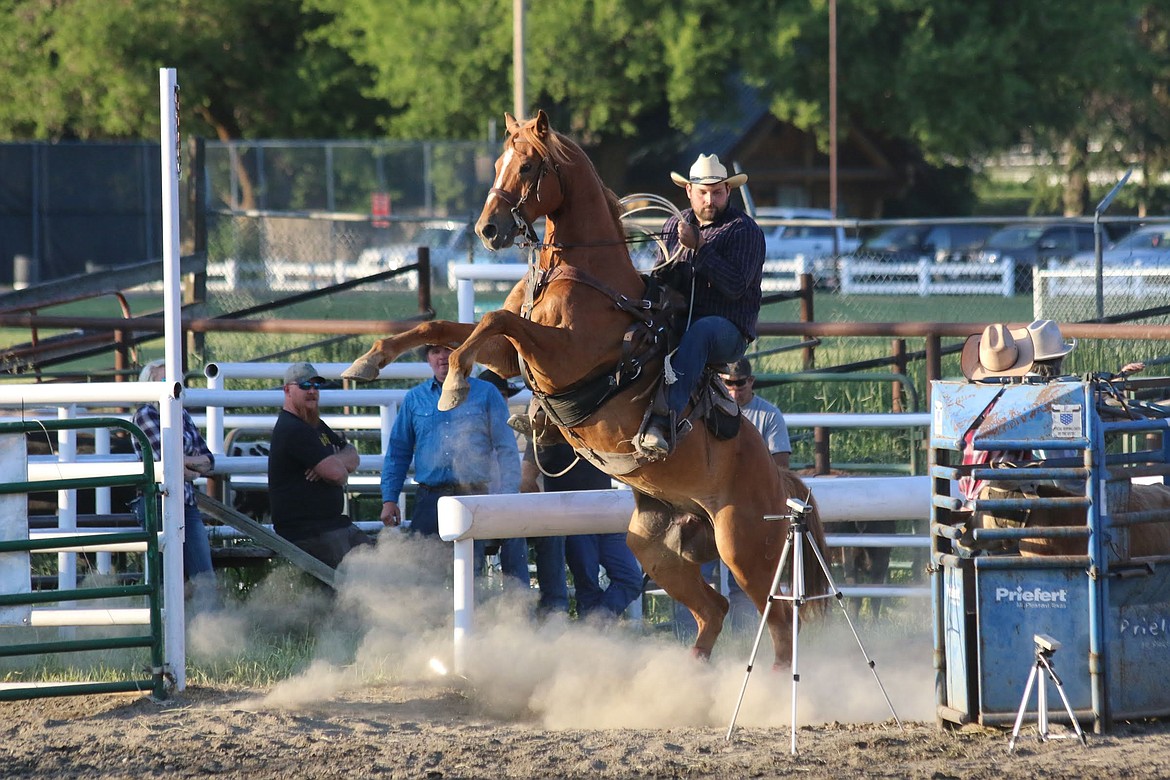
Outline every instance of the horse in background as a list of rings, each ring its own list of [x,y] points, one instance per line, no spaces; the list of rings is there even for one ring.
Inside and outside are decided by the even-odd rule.
[[[699,565],[720,557],[762,613],[788,531],[788,497],[807,500],[810,492],[797,475],[777,469],[758,430],[743,424],[732,438],[719,439],[700,422],[664,461],[649,458],[634,445],[663,372],[665,326],[653,314],[661,308],[630,259],[616,196],[603,184],[591,161],[576,143],[552,129],[543,110],[525,123],[506,115],[508,136],[475,231],[490,250],[509,248],[520,233],[540,248],[526,277],[511,290],[501,309],[487,314],[477,325],[435,321],[378,341],[343,374],[354,379],[374,379],[381,368],[408,350],[430,343],[454,347],[439,407],[450,410],[467,396],[467,379],[477,361],[506,378],[522,374],[542,408],[579,455],[632,488],[636,502],[626,538],[646,574],[693,613],[699,630],[692,651],[697,657],[709,657],[729,608],[727,599],[703,581]],[[791,655],[791,601],[776,601],[768,617],[777,666],[787,666]],[[829,584],[819,566],[805,566],[807,596],[826,594]],[[824,548],[824,534],[813,501],[805,544]],[[546,234],[540,242],[530,225],[544,216]],[[823,601],[811,601],[801,610],[819,609]],[[764,515],[783,516],[768,522]]]
[[[1161,512],[1165,519],[1124,526],[1114,526],[1106,545],[1115,561],[1124,562],[1135,559],[1170,555],[1170,487],[1163,484],[1132,483],[1129,487],[1129,494],[1124,500],[1120,514],[1144,512]],[[1029,528],[1082,527],[1086,525],[1085,509],[1073,507],[1031,509],[1023,522],[1008,520],[983,512],[977,513],[973,520],[974,527],[987,528],[1020,527]],[[1087,555],[1087,542],[1086,538],[1062,537],[1058,538],[1024,538],[1019,541],[1018,552],[1022,557],[1069,556]],[[1041,498],[1070,498],[1078,495],[1054,485],[1041,484],[1036,486],[1036,495]]]

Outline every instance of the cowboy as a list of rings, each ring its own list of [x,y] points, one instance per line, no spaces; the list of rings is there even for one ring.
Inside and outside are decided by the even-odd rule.
[[[653,457],[665,457],[671,450],[686,407],[706,366],[711,363],[730,364],[742,357],[748,344],[755,339],[761,300],[760,286],[765,250],[764,234],[752,218],[729,203],[731,191],[748,181],[745,173],[729,174],[716,155],[699,155],[687,177],[671,172],[673,182],[686,190],[691,207],[668,219],[663,228],[669,260],[666,273],[689,280],[685,293],[690,301],[689,325],[676,351],[668,358],[665,410],[655,410],[639,443],[642,452]]]
[[[1066,342],[1056,322],[1047,319],[1034,321],[1025,327],[1013,329],[1003,324],[991,324],[981,333],[968,338],[962,351],[961,364],[964,376],[973,382],[1022,381],[1045,383],[1060,380],[1063,375],[1063,359],[1076,347],[1076,340]],[[1084,494],[1084,482],[1079,480],[1023,482],[977,480],[965,475],[958,482],[960,492],[966,500],[1064,496]],[[981,415],[964,435],[963,464],[979,466],[1001,464],[1018,465],[1039,461],[1075,459],[1080,453],[1073,450],[1021,450],[1001,451],[975,450],[973,446],[974,431],[983,419]],[[985,523],[994,527],[1018,527],[1027,521],[1027,510],[999,510],[996,515],[986,515]],[[1004,542],[982,545],[983,549],[999,552],[1014,552],[1017,546]],[[1118,376],[1125,376],[1143,369],[1145,364],[1136,362],[1125,365]],[[962,546],[976,547],[967,538]],[[984,413],[994,407],[997,397]]]

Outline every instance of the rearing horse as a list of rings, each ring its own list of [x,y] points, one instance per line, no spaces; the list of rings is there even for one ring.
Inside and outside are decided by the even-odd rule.
[[[630,260],[616,196],[602,183],[591,162],[577,144],[551,129],[543,110],[523,123],[506,114],[508,137],[475,232],[492,251],[511,246],[520,232],[535,242],[532,221],[545,216],[547,233],[527,277],[513,288],[501,309],[487,314],[477,325],[434,321],[382,340],[345,372],[347,378],[374,379],[382,367],[405,351],[424,344],[444,344],[454,348],[439,407],[448,411],[467,397],[469,375],[477,360],[507,378],[523,373],[534,394],[578,453],[633,488],[636,503],[626,540],[648,575],[693,613],[699,629],[692,652],[707,658],[722,628],[729,602],[702,579],[699,565],[720,556],[762,613],[788,529],[787,521],[764,521],[764,515],[785,515],[787,497],[807,498],[808,490],[792,472],[777,470],[762,438],[753,426],[744,424],[733,438],[718,441],[700,422],[665,460],[653,461],[640,455],[633,443],[643,423],[649,399],[662,372],[662,349],[650,349],[645,366],[624,348],[654,305],[643,299],[647,285]],[[777,665],[788,664],[791,650],[791,603],[777,600],[768,614]],[[805,584],[808,595],[826,593],[828,584],[818,566],[808,566]],[[812,511],[810,525],[816,543],[824,546],[819,517]]]

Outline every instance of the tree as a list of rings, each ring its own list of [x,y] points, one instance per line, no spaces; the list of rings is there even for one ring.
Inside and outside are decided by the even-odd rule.
[[[545,108],[557,128],[570,132],[590,149],[606,181],[619,188],[633,140],[645,137],[647,121],[667,116],[675,129],[688,131],[703,115],[721,110],[726,100],[726,85],[736,61],[761,46],[762,32],[756,20],[772,4],[759,0],[730,4],[713,0],[686,0],[670,3],[661,0],[546,0],[530,4],[526,16],[526,86],[531,110]],[[395,112],[380,119],[385,132],[392,137],[485,138],[512,108],[512,0],[434,0],[423,5],[412,0],[306,0],[310,7],[335,16],[323,33],[329,42],[375,73],[368,94],[386,102]],[[672,128],[659,125],[652,130],[668,134]]]
[[[370,76],[343,54],[312,34],[327,18],[317,12],[290,13],[287,3],[270,0],[204,0],[200,2],[76,0],[8,0],[0,4],[0,19],[6,31],[0,37],[0,93],[10,97],[0,103],[0,137],[53,139],[136,138],[157,136],[158,114],[142,107],[157,104],[157,69],[176,66],[191,129],[223,139],[273,137],[350,137],[375,132],[374,118],[386,108],[360,94]]]

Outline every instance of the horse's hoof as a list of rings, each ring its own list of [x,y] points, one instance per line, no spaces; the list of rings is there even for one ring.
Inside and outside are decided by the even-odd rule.
[[[449,381],[444,383],[443,389],[438,404],[439,411],[448,411],[458,406],[466,399],[469,387],[466,381]]]
[[[377,379],[380,372],[380,370],[373,360],[367,357],[363,357],[358,359],[348,368],[343,371],[341,375],[343,379],[348,379],[364,381],[371,381]]]
[[[710,661],[711,652],[698,647],[691,647],[691,656],[696,660],[706,662]]]

